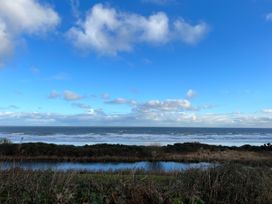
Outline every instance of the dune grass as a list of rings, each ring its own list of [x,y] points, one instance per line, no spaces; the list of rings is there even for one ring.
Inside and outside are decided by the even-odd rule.
[[[223,166],[202,170],[193,169],[182,172],[174,172],[170,173],[160,172],[129,171],[101,173],[75,172],[34,171],[15,169],[0,172],[0,203],[87,203],[98,204],[103,203],[120,204],[124,203],[131,204],[153,204],[201,204],[205,203],[216,204],[243,203],[252,204],[260,203],[269,204],[272,200],[272,173],[271,169],[265,168],[250,168],[239,165],[223,165]]]

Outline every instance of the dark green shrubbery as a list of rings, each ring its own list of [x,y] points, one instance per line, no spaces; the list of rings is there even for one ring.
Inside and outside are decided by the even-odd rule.
[[[38,143],[12,144],[6,139],[0,139],[0,156],[23,156],[28,157],[43,156],[76,157],[82,157],[80,158],[89,157],[125,157],[146,159],[161,158],[166,154],[173,154],[177,153],[180,154],[185,153],[196,152],[200,150],[218,151],[231,150],[243,151],[266,152],[272,152],[272,145],[268,144],[261,146],[255,146],[245,145],[241,147],[235,147],[219,146],[196,143],[187,143],[170,145],[159,147],[161,146],[155,146],[115,145],[106,144],[88,145],[83,146],[61,145]]]

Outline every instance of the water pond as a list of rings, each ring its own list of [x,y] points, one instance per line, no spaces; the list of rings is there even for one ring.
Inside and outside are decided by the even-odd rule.
[[[167,172],[176,171],[180,171],[190,169],[206,169],[214,166],[217,164],[204,162],[196,163],[172,162],[163,162],[165,161],[157,162],[150,162],[145,161],[141,162],[128,163],[120,162],[107,162],[101,163],[95,162],[89,163],[67,162],[15,162],[17,163],[9,162],[0,162],[0,170],[15,168],[19,168],[29,170],[46,170],[63,171],[67,171],[71,170],[76,171],[90,171],[94,172],[101,171],[111,171],[130,170],[134,170],[157,171],[163,171]]]

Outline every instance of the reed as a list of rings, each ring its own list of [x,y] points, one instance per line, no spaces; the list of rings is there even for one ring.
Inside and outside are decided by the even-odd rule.
[[[80,172],[27,171],[17,169],[13,169],[1,172],[0,177],[0,203],[93,203],[111,203],[148,204],[153,203],[160,204],[201,204],[206,203],[213,204],[245,203],[249,204],[262,203],[267,204],[271,203],[272,197],[272,171],[267,168],[250,168],[239,165],[230,164],[205,170],[200,170],[194,169],[181,172],[173,172],[169,173],[161,172],[128,171],[100,173]]]

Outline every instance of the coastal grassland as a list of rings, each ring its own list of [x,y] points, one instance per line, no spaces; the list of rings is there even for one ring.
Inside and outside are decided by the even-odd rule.
[[[170,172],[172,173],[160,172],[129,171],[115,172],[71,172],[36,171],[13,169],[0,172],[0,203],[75,203],[85,203],[100,204],[104,203],[119,204],[153,204],[201,204],[205,203],[214,204],[230,204],[241,203],[254,204],[258,203],[270,204],[272,200],[272,172],[270,168],[248,167],[235,164],[229,164],[203,170],[195,169],[179,172]]]
[[[192,162],[219,162],[221,163],[228,162],[238,163],[255,166],[267,166],[272,167],[272,146],[269,144],[261,146],[254,146],[246,145],[239,147],[234,147],[210,145],[197,143],[187,143],[162,146],[147,146],[125,145],[117,145],[103,144],[79,146],[47,144],[41,143],[32,143],[18,144],[4,143],[0,145],[0,161],[66,161],[89,162],[124,162],[147,161],[169,161]]]

